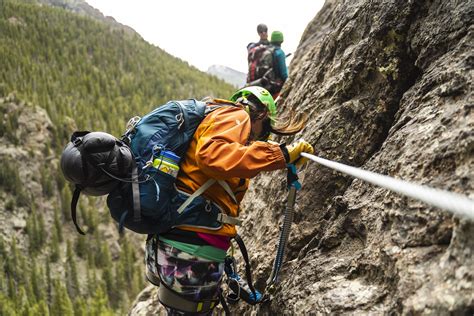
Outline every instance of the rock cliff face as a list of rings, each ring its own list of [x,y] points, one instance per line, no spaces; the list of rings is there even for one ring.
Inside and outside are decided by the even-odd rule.
[[[57,159],[48,149],[50,145],[51,133],[53,126],[49,117],[44,109],[31,105],[27,105],[11,95],[5,98],[0,98],[0,121],[2,126],[0,134],[0,158],[2,162],[1,175],[3,185],[7,180],[10,185],[0,191],[0,227],[1,235],[9,242],[12,237],[18,237],[19,242],[22,246],[26,239],[22,236],[26,227],[28,215],[31,210],[30,204],[34,201],[36,205],[46,216],[45,220],[48,225],[53,221],[53,204],[51,199],[45,198],[43,194],[44,189],[42,185],[45,181],[43,177],[46,172],[39,172],[43,170],[48,172],[57,166]]]
[[[474,61],[473,44],[474,5],[471,1],[327,1],[325,6],[307,28],[291,65],[290,80],[284,90],[282,112],[304,112],[309,114],[309,125],[298,135],[314,144],[317,155],[354,166],[414,182],[473,196],[474,128],[472,86]],[[309,163],[304,175],[303,189],[299,193],[295,218],[279,289],[270,304],[250,309],[262,314],[353,313],[397,313],[469,314],[474,312],[474,295],[473,278],[474,224],[419,202],[340,174],[315,163]],[[244,204],[247,216],[242,233],[251,250],[259,285],[263,285],[271,269],[285,194],[283,174],[274,173],[259,177],[253,184]]]
[[[298,136],[313,143],[317,155],[347,164],[409,181],[473,196],[474,138],[473,98],[472,89],[474,59],[473,36],[474,5],[472,1],[447,1],[327,0],[325,5],[306,30],[290,67],[290,79],[285,86],[280,104],[280,113],[303,112],[310,116],[307,126]],[[474,314],[474,223],[416,201],[341,174],[311,162],[301,174],[304,178],[303,188],[298,194],[295,218],[291,233],[286,261],[273,300],[267,304],[251,307],[241,304],[233,308],[237,314],[290,315],[339,313],[404,314]],[[255,179],[243,203],[245,222],[240,230],[250,252],[258,288],[262,290],[271,270],[286,194],[284,172],[263,174]],[[147,314],[158,307],[141,302],[136,314]],[[142,301],[155,294],[143,294]]]

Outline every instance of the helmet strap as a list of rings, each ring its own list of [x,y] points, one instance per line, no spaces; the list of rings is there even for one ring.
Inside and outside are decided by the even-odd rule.
[[[71,203],[71,215],[72,219],[77,231],[82,235],[86,235],[85,234],[81,229],[77,222],[77,213],[76,209],[81,190],[82,190],[82,187],[80,185],[76,185],[73,195]]]

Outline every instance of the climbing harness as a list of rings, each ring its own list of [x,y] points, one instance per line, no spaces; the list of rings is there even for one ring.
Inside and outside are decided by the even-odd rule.
[[[233,255],[226,258],[225,269],[228,279],[227,284],[231,291],[226,297],[228,303],[233,304],[237,302],[241,299],[252,305],[268,301],[276,290],[275,286],[278,281],[278,275],[283,264],[286,249],[293,220],[297,191],[301,189],[301,184],[298,177],[295,164],[287,164],[287,181],[289,192],[282,225],[281,227],[276,257],[275,257],[272,271],[266,283],[266,287],[263,295],[252,287],[252,283],[250,267],[247,252],[240,237],[238,234],[236,240],[246,263],[246,276],[248,283],[237,274],[235,262]]]
[[[287,180],[289,191],[286,208],[285,209],[283,222],[280,233],[276,256],[274,262],[272,271],[266,282],[266,290],[264,291],[271,295],[275,290],[274,286],[278,281],[278,274],[282,266],[287,245],[294,214],[294,209],[297,191],[301,189],[301,185],[298,179],[296,168],[294,164],[287,164]]]
[[[401,194],[410,197],[420,200],[426,203],[448,211],[456,215],[464,216],[474,220],[474,201],[462,195],[450,192],[432,188],[397,179],[387,176],[364,170],[339,163],[332,161],[306,153],[302,153],[301,155],[315,162],[327,167],[382,187]]]
[[[246,281],[238,275],[234,257],[233,254],[233,246],[231,255],[226,257],[225,262],[224,270],[227,276],[227,284],[230,290],[226,298],[228,303],[233,304],[237,302],[241,299],[251,305],[259,304],[262,301],[263,295],[253,287],[251,266],[246,247],[241,237],[238,234],[233,238],[238,245],[245,263],[246,277]]]

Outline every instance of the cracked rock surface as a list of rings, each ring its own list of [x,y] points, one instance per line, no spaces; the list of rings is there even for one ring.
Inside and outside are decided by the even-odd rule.
[[[290,67],[290,80],[285,85],[279,108],[280,113],[303,112],[309,114],[309,125],[294,138],[303,138],[313,144],[318,156],[405,180],[459,193],[473,198],[474,136],[473,97],[472,88],[474,59],[473,40],[474,5],[472,1],[328,1],[306,30]],[[337,313],[454,314],[465,315],[474,313],[474,223],[418,201],[363,182],[311,162],[304,172],[303,188],[298,194],[295,218],[279,285],[272,301],[256,308],[241,304],[234,308],[235,312],[249,314],[316,314]],[[250,252],[258,288],[263,289],[272,266],[286,195],[284,172],[262,174],[254,180],[244,202],[245,222],[240,231]]]

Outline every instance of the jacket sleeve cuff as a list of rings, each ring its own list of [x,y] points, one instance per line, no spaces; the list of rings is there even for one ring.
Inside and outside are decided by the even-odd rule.
[[[283,153],[284,159],[285,157],[285,162],[288,163],[289,161],[289,153],[285,143],[283,143],[279,145],[280,148]]]

